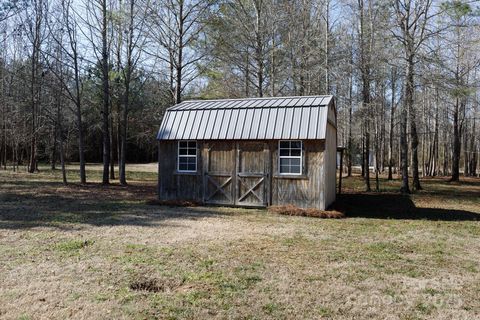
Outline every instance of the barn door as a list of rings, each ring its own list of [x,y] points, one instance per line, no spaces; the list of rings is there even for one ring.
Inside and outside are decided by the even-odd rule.
[[[264,144],[260,142],[237,142],[236,173],[235,204],[243,206],[267,206],[267,188],[268,178],[266,172],[267,158]]]
[[[234,191],[235,179],[235,149],[233,143],[223,142],[216,142],[212,143],[209,143],[205,150],[204,177],[204,203],[232,205],[235,203]]]

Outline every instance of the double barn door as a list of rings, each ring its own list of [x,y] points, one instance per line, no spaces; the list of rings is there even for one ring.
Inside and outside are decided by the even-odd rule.
[[[269,185],[268,180],[269,156],[269,152],[266,144],[259,142],[210,142],[206,147],[203,154],[204,164],[204,202],[212,204],[237,205],[242,206],[267,206],[268,202]]]

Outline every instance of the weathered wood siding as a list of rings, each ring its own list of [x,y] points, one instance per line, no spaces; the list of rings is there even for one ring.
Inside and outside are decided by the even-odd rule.
[[[197,200],[201,199],[203,190],[202,183],[203,185],[202,172],[202,157],[198,156],[197,159],[197,173],[177,173],[177,155],[178,141],[161,141],[159,144],[159,174],[158,185],[159,199],[164,200],[186,199]],[[202,148],[202,143],[198,142],[198,147],[200,151]]]
[[[328,157],[324,157],[326,145],[324,140],[304,140],[304,157],[303,174],[299,176],[280,176],[278,165],[278,141],[197,141],[197,173],[177,173],[177,141],[160,141],[159,146],[159,198],[163,200],[182,199],[192,199],[207,203],[231,205],[252,206],[260,206],[290,204],[305,208],[312,207],[324,209],[325,203],[335,198],[335,151],[331,152]],[[327,134],[328,148],[336,148],[336,140],[329,141]],[[323,172],[326,160],[331,171],[333,160],[333,172]],[[333,188],[328,184],[329,190],[325,189],[327,179],[333,178]]]
[[[204,176],[204,181],[203,185],[204,189],[203,197],[200,199],[203,201],[214,204],[224,204],[229,205],[234,204],[234,181],[232,177],[235,172],[235,153],[234,142],[230,141],[211,141],[203,144],[204,148],[201,153],[204,163],[202,175]]]
[[[331,101],[330,105],[328,107],[329,109],[327,115],[327,120],[336,125],[336,110],[334,101]]]
[[[272,188],[272,204],[279,205],[291,204],[299,207],[310,208],[323,208],[324,197],[322,177],[323,156],[324,144],[323,140],[316,140],[308,141],[303,141],[304,149],[304,170],[302,176],[281,176],[278,174],[279,170],[278,157],[278,142],[274,142],[270,144],[272,152],[272,167],[273,171]]]
[[[324,156],[324,177],[325,202],[325,208],[332,204],[335,200],[336,196],[336,166],[337,156],[336,158],[337,141],[336,130],[332,123],[327,123],[326,143],[325,141],[326,149]]]
[[[251,206],[266,206],[268,201],[267,195],[268,173],[268,164],[269,160],[268,151],[268,144],[261,141],[246,141],[237,143],[237,168],[235,202],[236,205]]]

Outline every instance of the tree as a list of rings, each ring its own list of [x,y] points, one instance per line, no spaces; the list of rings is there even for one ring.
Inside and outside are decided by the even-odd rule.
[[[370,130],[371,126],[370,119],[372,115],[370,101],[371,103],[371,66],[372,56],[371,56],[374,43],[373,16],[372,2],[368,0],[368,8],[366,9],[364,0],[358,0],[359,27],[358,32],[359,50],[360,54],[359,61],[359,66],[361,77],[361,86],[362,104],[364,124],[364,159],[364,178],[367,192],[371,190],[370,183],[370,172],[369,168],[370,164]],[[368,18],[367,21],[366,14]]]
[[[99,75],[101,80],[101,89],[102,109],[101,113],[102,117],[102,153],[103,167],[102,182],[105,186],[110,183],[109,174],[111,144],[110,137],[110,127],[109,123],[110,117],[110,82],[109,75],[110,67],[109,63],[110,55],[109,36],[108,31],[110,26],[109,11],[109,6],[106,0],[86,1],[85,6],[87,15],[84,21],[89,33],[85,33],[92,47],[95,56],[98,62],[98,67],[100,71]]]
[[[139,1],[135,0],[129,0],[124,16],[125,24],[126,43],[125,44],[125,63],[122,69],[122,75],[124,87],[123,100],[123,105],[121,131],[121,142],[119,166],[120,183],[123,185],[127,185],[126,176],[126,170],[127,138],[128,116],[131,106],[131,91],[133,77],[143,49],[143,45],[145,41],[143,36],[144,26],[144,20],[140,10]]]
[[[395,0],[393,8],[395,15],[395,26],[392,31],[394,38],[398,40],[402,46],[405,72],[404,97],[404,104],[400,116],[400,147],[401,169],[402,181],[401,192],[406,193],[410,192],[408,177],[408,156],[407,133],[407,121],[410,121],[410,133],[412,156],[412,164],[413,186],[414,190],[421,190],[418,166],[418,136],[415,116],[416,112],[414,103],[415,83],[415,65],[417,61],[419,53],[426,40],[438,33],[438,31],[429,29],[429,24],[438,13],[431,13],[433,0]]]
[[[273,10],[275,8],[270,0],[229,0],[221,3],[216,19],[209,25],[208,36],[211,40],[209,52],[214,53],[213,62],[209,67],[215,68],[210,71],[210,75],[214,75],[218,72],[222,73],[235,84],[237,90],[232,90],[236,96],[249,96],[253,95],[261,97],[270,90],[273,96],[280,90],[275,89],[275,83],[280,81],[273,79],[279,74],[275,72],[279,58],[276,52],[276,41],[280,41],[280,31],[276,29],[279,18]],[[225,83],[225,77],[209,79],[213,82],[217,80]]]
[[[25,28],[27,38],[31,47],[30,62],[30,111],[30,151],[28,172],[32,173],[37,170],[37,137],[39,127],[37,123],[41,100],[41,87],[42,83],[41,78],[42,74],[41,57],[41,46],[46,37],[45,26],[45,17],[48,12],[48,4],[47,0],[33,0],[30,6],[26,6],[22,18],[22,24]]]
[[[45,103],[44,113],[46,117],[51,124],[52,130],[51,166],[53,171],[55,169],[55,165],[57,149],[57,143],[58,141],[61,166],[63,184],[68,185],[65,163],[64,140],[64,106],[67,104],[65,100],[66,95],[64,91],[65,85],[65,70],[62,56],[64,53],[61,47],[61,43],[53,40],[55,37],[50,37],[46,47],[43,51],[47,57],[45,59],[48,63],[49,68],[44,77],[45,86],[50,97],[49,103]],[[55,57],[54,61],[50,62],[48,61],[48,57]],[[57,32],[62,32],[62,30],[57,30]]]
[[[453,121],[453,143],[452,158],[451,181],[459,181],[460,172],[461,144],[462,135],[465,129],[464,127],[467,110],[467,104],[469,96],[473,93],[469,83],[469,77],[472,72],[480,63],[480,59],[473,53],[469,51],[474,48],[473,43],[477,40],[469,35],[471,28],[473,28],[471,15],[473,11],[469,3],[462,1],[452,1],[443,4],[443,8],[449,20],[449,24],[453,27],[452,34],[449,38],[451,45],[446,44],[450,52],[449,56],[454,62],[453,69],[444,63],[443,68],[449,72],[449,77],[451,80],[450,92],[454,100],[452,111]],[[468,173],[468,166],[464,166],[466,167],[465,173]]]
[[[205,19],[214,2],[210,0],[197,0],[193,1],[177,0],[153,0],[148,5],[148,34],[153,43],[156,50],[148,49],[144,49],[148,54],[158,59],[168,66],[170,87],[173,103],[180,103],[185,87],[199,76],[196,66],[199,62],[205,58],[206,52],[198,48],[190,50],[202,42],[202,33],[206,25]]]
[[[85,149],[84,132],[82,116],[82,95],[81,64],[81,59],[79,45],[78,18],[72,7],[72,0],[59,0],[58,13],[55,25],[49,24],[50,33],[52,40],[56,43],[57,47],[61,54],[60,56],[53,55],[52,57],[62,64],[62,68],[70,71],[68,72],[57,73],[57,69],[50,68],[60,81],[59,83],[68,99],[72,101],[75,107],[74,110],[78,135],[78,149],[80,182],[86,184],[85,155]],[[61,61],[57,60],[61,57]]]
[[[396,94],[397,72],[396,67],[391,67],[391,78],[390,82],[391,86],[391,97],[390,112],[389,135],[388,159],[388,180],[393,180],[393,175],[392,168],[394,164],[393,154],[394,146],[394,130],[396,103]]]

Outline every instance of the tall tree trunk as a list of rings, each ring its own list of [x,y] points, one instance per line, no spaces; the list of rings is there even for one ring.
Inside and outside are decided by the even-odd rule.
[[[106,0],[102,0],[101,7],[102,5],[102,77],[103,101],[102,124],[103,148],[103,173],[102,182],[105,186],[110,183],[109,178],[110,150],[109,117],[109,101],[110,97],[109,86],[109,56],[107,38],[107,31],[108,27],[107,22],[107,4]]]
[[[403,107],[401,111],[400,124],[400,151],[401,171],[402,183],[400,191],[403,193],[410,193],[409,183],[408,176],[408,156],[407,133],[407,124],[409,105],[409,101],[413,101],[413,82],[410,80],[413,80],[413,75],[409,76],[413,71],[413,64],[407,63],[406,77],[405,90],[405,99]]]
[[[270,70],[270,91],[271,97],[275,97],[276,93],[276,89],[275,85],[276,79],[276,66],[275,51],[276,53],[275,46],[276,46],[275,39],[275,34],[273,34],[272,39],[271,62],[270,60],[271,65]]]
[[[127,142],[126,144],[127,136],[128,116],[130,89],[130,79],[125,81],[124,104],[124,109],[122,114],[121,137],[121,153],[119,163],[119,172],[120,182],[123,186],[127,184],[126,175],[126,154]]]
[[[460,158],[461,146],[461,129],[459,123],[459,111],[460,99],[457,97],[456,99],[455,108],[453,116],[453,142],[452,165],[452,169],[451,181],[459,181]]]
[[[359,44],[360,48],[360,58],[361,64],[360,68],[362,84],[362,113],[364,125],[364,154],[363,158],[364,164],[364,176],[366,191],[371,191],[370,182],[370,172],[369,168],[370,164],[370,135],[371,123],[370,125],[371,107],[370,103],[371,98],[370,94],[371,86],[371,67],[370,67],[372,47],[372,36],[373,29],[371,26],[372,21],[370,21],[369,30],[366,30],[365,25],[365,17],[364,0],[358,0],[358,6],[360,14]]]
[[[127,46],[127,63],[125,71],[124,69],[125,88],[123,96],[123,104],[121,141],[121,154],[119,162],[119,168],[120,182],[123,186],[127,184],[126,175],[126,163],[127,141],[128,119],[128,114],[130,107],[130,90],[131,80],[133,69],[133,63],[132,59],[133,49],[134,49],[133,44],[134,10],[135,0],[130,0],[130,17],[128,33]]]
[[[465,127],[463,131],[463,135],[464,155],[464,176],[469,176],[469,162],[470,154],[469,154],[467,149],[469,140],[468,139],[469,134],[468,129],[468,120],[466,120],[465,123]]]
[[[329,41],[329,37],[330,23],[329,19],[330,11],[330,0],[326,0],[325,3],[325,45],[324,43],[325,59],[324,63],[325,65],[325,76],[324,95],[328,95],[330,91],[330,85],[329,64],[329,58],[330,52]]]
[[[17,142],[14,142],[13,147],[12,158],[12,162],[13,172],[16,172],[16,167],[18,156],[18,147],[16,143]]]
[[[121,139],[122,128],[121,130],[122,121],[118,120],[116,126],[116,156],[118,160],[119,158],[119,163],[120,165],[121,153],[121,149],[122,137]],[[120,169],[119,170],[120,172]]]
[[[57,105],[57,124],[58,124],[55,128],[55,136],[58,137],[59,143],[59,149],[61,166],[62,176],[62,181],[64,185],[67,185],[67,179],[65,163],[64,141],[63,136],[63,127],[62,123],[63,119],[61,112],[61,101],[62,97],[63,96],[59,95]]]
[[[379,150],[380,154],[380,171],[382,174],[385,170],[386,146],[386,84],[382,82],[381,92],[382,92],[381,98],[382,100],[381,105],[381,109],[380,132],[380,140],[379,144],[380,144]]]
[[[263,36],[261,28],[262,5],[262,1],[254,1],[255,8],[256,12],[256,20],[255,37],[256,41],[255,50],[255,57],[257,64],[257,87],[258,97],[263,97],[264,68],[264,63],[263,40]]]
[[[81,107],[80,96],[77,103],[76,104],[76,118],[78,134],[78,145],[79,159],[80,179],[80,183],[82,184],[86,184],[86,180],[85,157],[85,152],[83,126],[81,111]]]
[[[249,89],[250,85],[250,75],[249,56],[248,47],[245,53],[245,93],[245,97],[249,98],[250,93]]]
[[[383,126],[383,122],[381,122],[375,121],[374,144],[375,152],[374,157],[375,155],[375,189],[377,192],[380,190],[379,183],[379,175],[381,162],[380,157],[381,132],[381,128],[378,127]],[[383,100],[382,103],[382,114],[384,111],[383,104]],[[377,115],[378,113],[378,107],[376,111]],[[383,92],[383,87],[382,90]]]
[[[184,2],[185,1],[181,0],[177,3],[179,3],[178,26],[178,42],[177,46],[178,50],[177,54],[176,71],[176,94],[175,99],[177,104],[181,102],[182,84],[183,60],[183,53],[184,45],[183,41],[184,33]]]
[[[427,142],[427,138],[429,138],[430,134],[429,132],[422,135],[421,136],[421,157],[422,173],[422,177],[425,177],[426,173],[426,161],[425,150]],[[430,121],[427,122],[427,119],[426,112],[428,101],[428,95],[429,93],[427,89],[424,89],[422,93],[423,97],[422,102],[422,123],[425,125],[430,124]]]
[[[347,160],[347,177],[351,177],[352,173],[353,151],[353,136],[352,132],[353,120],[353,72],[352,72],[349,78],[349,95],[348,118],[348,137]],[[353,61],[351,61],[351,65],[353,65]]]
[[[452,171],[451,181],[459,181],[460,169],[461,143],[462,130],[462,126],[459,119],[461,110],[465,110],[463,102],[464,98],[457,95],[454,108],[453,121],[453,138]],[[462,53],[461,36],[460,27],[457,25],[455,29],[456,35],[456,60],[455,83],[457,88],[464,88],[464,80],[462,74]]]
[[[82,116],[82,106],[80,82],[80,70],[79,72],[78,58],[77,45],[76,40],[72,42],[73,60],[74,66],[75,88],[75,110],[76,122],[78,133],[78,150],[79,158],[80,180],[80,184],[86,184],[85,156],[84,134]]]
[[[55,123],[52,130],[52,145],[51,149],[50,158],[51,170],[55,170],[56,168],[56,164],[57,158],[56,160],[57,146],[57,128],[58,124],[56,123]]]
[[[5,66],[2,58],[0,68],[0,96],[1,100],[0,101],[2,113],[2,117],[1,128],[2,128],[1,137],[2,138],[0,146],[0,169],[2,168],[6,171],[7,148],[7,132],[6,127],[7,109],[5,95],[4,80],[3,82],[4,73],[3,73]]]
[[[422,190],[420,183],[419,177],[418,162],[418,137],[415,118],[414,95],[414,58],[412,54],[407,51],[407,59],[406,82],[406,87],[405,100],[407,105],[410,125],[410,133],[412,157],[412,162],[413,190]]]
[[[169,76],[170,90],[170,94],[171,102],[175,104],[176,96],[176,89],[175,85],[176,81],[175,72],[175,65],[176,61],[175,61],[173,52],[172,51],[173,44],[169,42]]]
[[[33,173],[37,168],[37,129],[36,125],[38,105],[40,103],[39,84],[38,76],[39,74],[39,63],[41,40],[41,30],[43,15],[43,0],[34,1],[35,13],[35,24],[33,32],[33,39],[31,69],[31,85],[30,89],[31,99],[31,116],[30,139],[30,154],[28,170],[29,173]]]
[[[411,108],[409,113],[410,117],[411,142],[412,156],[412,172],[413,180],[412,182],[414,190],[421,190],[422,188],[420,184],[419,174],[418,147],[419,144],[417,131],[414,113],[413,102],[410,106]]]
[[[2,124],[3,130],[3,149],[4,151],[2,155],[2,161],[3,169],[6,170],[7,170],[7,152],[8,148],[7,139],[7,123],[6,116],[7,118],[6,109],[6,105],[4,101],[3,108],[3,126]]]
[[[62,180],[64,185],[66,185],[68,184],[66,172],[65,162],[64,143],[62,138],[60,138],[59,146],[61,166],[62,176]]]
[[[436,176],[437,175],[438,165],[438,161],[439,153],[438,155],[439,145],[439,98],[438,87],[436,87],[435,90],[435,116],[433,144],[432,151],[432,163],[430,171],[431,171],[432,176]]]
[[[363,105],[364,111],[364,117],[366,117],[365,122],[365,128],[364,139],[365,143],[364,150],[364,162],[365,160],[364,166],[365,168],[364,175],[366,191],[371,191],[370,182],[370,125],[371,127],[370,120],[370,112],[369,107],[370,109],[369,100],[369,92],[364,91],[364,96],[363,100],[364,106]],[[366,87],[364,83],[364,90],[370,86]]]
[[[391,90],[392,94],[391,99],[390,122],[389,130],[390,130],[389,134],[388,165],[388,180],[392,180],[393,179],[392,172],[392,168],[394,160],[393,159],[393,154],[394,132],[394,124],[395,106],[396,84],[396,67],[392,68],[391,79]]]
[[[476,177],[476,169],[477,157],[475,136],[476,130],[476,120],[474,116],[472,123],[472,136],[470,140],[470,144],[469,149],[471,153],[471,155],[469,163],[469,172],[472,177]]]
[[[116,138],[115,133],[114,119],[115,115],[113,110],[112,99],[110,99],[110,147],[110,177],[111,181],[115,179],[115,139]],[[117,115],[116,115],[118,118],[118,111],[121,107],[117,106]]]
[[[362,124],[361,135],[361,147],[362,145],[361,152],[361,175],[364,179],[365,175],[365,162],[366,164],[365,157],[365,133],[364,124]]]

